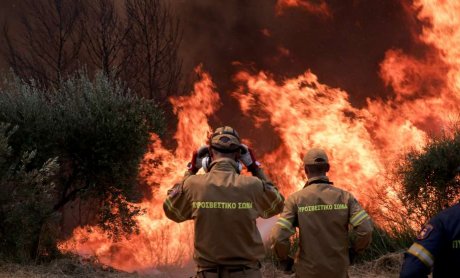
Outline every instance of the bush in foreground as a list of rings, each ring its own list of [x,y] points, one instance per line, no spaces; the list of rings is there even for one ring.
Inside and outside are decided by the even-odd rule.
[[[18,156],[13,155],[13,149],[9,146],[8,141],[18,128],[4,123],[0,123],[0,225],[0,249],[3,256],[10,258],[16,258],[23,261],[36,256],[39,251],[38,245],[46,246],[47,252],[52,253],[56,251],[55,247],[46,245],[50,240],[41,235],[50,235],[51,231],[42,234],[43,229],[47,228],[45,224],[46,219],[51,216],[53,209],[53,193],[55,186],[53,179],[59,168],[57,158],[49,159],[38,168],[30,167],[36,156],[36,151],[25,152]]]
[[[126,92],[118,83],[113,83],[103,76],[98,76],[92,81],[84,74],[78,74],[63,82],[57,90],[43,90],[14,78],[9,78],[0,94],[0,122],[11,123],[9,127],[3,130],[3,142],[9,142],[0,156],[4,169],[14,168],[22,171],[5,171],[1,173],[0,196],[9,196],[1,201],[0,225],[3,229],[2,233],[10,236],[11,240],[4,242],[1,251],[17,249],[16,243],[29,240],[37,243],[25,248],[26,257],[17,253],[15,257],[33,258],[50,252],[38,252],[41,239],[46,226],[50,223],[62,223],[61,215],[71,208],[69,204],[78,203],[80,208],[86,208],[87,217],[80,219],[72,225],[97,224],[111,236],[116,239],[137,231],[134,217],[141,213],[140,208],[131,202],[140,199],[137,180],[139,163],[149,143],[149,135],[152,131],[160,135],[164,128],[163,114],[153,102],[139,98]],[[31,172],[43,173],[44,177],[34,177],[40,181],[40,190],[36,191],[35,186],[18,186],[22,183],[27,183]],[[22,221],[20,215],[29,214],[29,203],[40,216],[34,223]],[[22,189],[21,197],[14,195],[15,190],[3,183],[10,184],[10,180],[17,180],[17,187]],[[42,196],[40,192],[46,192],[46,199]],[[50,169],[50,173],[46,173],[42,169]],[[12,126],[17,126],[12,133]]]
[[[456,128],[451,132],[434,138],[420,151],[412,151],[407,154],[404,161],[398,168],[397,175],[402,182],[403,190],[400,198],[408,213],[412,219],[419,219],[422,224],[442,210],[458,202],[460,195],[460,180],[459,176],[460,164],[460,129]]]

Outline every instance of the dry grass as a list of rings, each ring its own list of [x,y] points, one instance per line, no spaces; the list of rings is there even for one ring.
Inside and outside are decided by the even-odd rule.
[[[391,253],[381,257],[376,260],[355,265],[351,266],[349,270],[349,278],[386,278],[399,277],[399,274],[403,259],[403,253]],[[296,276],[293,274],[285,274],[274,267],[270,264],[265,264],[262,270],[263,272],[263,277],[268,278],[292,278]]]
[[[112,268],[94,263],[95,262],[84,261],[76,259],[59,259],[49,264],[43,265],[27,265],[7,263],[0,263],[0,278],[12,277],[23,278],[53,278],[70,277],[74,278],[79,277],[105,277],[120,278],[137,277],[137,275],[117,271]]]
[[[165,269],[161,272],[144,275],[140,275],[135,273],[128,273],[115,270],[113,268],[99,264],[95,261],[91,261],[74,258],[69,259],[60,259],[46,265],[23,265],[7,263],[0,263],[0,278],[12,277],[23,278],[59,278],[63,277],[80,278],[86,277],[91,278],[99,277],[116,278],[136,278],[140,277],[169,278],[180,278],[189,277],[194,274],[192,268],[188,267],[182,270],[178,269]],[[393,253],[381,257],[376,260],[352,266],[349,272],[351,278],[384,278],[398,277],[403,255],[400,253]],[[285,274],[279,271],[271,264],[264,264],[262,269],[263,277],[268,278],[290,278],[295,276],[293,275]]]
[[[369,277],[378,278],[384,278],[399,277],[400,268],[401,268],[403,260],[403,253],[390,253],[379,258],[373,261],[366,262],[362,264],[352,265],[349,272],[351,278],[365,278]]]

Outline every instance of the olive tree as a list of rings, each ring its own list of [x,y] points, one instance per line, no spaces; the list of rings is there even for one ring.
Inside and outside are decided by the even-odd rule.
[[[414,150],[408,153],[398,169],[397,174],[403,186],[401,197],[403,203],[407,209],[409,214],[414,216],[422,221],[432,217],[441,210],[459,201],[460,193],[460,180],[459,176],[460,156],[460,129],[455,128],[451,133],[446,133],[442,135],[431,139],[425,147],[421,151]]]
[[[0,92],[0,122],[11,123],[10,127],[3,130],[4,138],[0,142],[6,142],[0,152],[0,167],[2,167],[0,193],[1,198],[0,225],[4,230],[2,234],[23,230],[40,231],[50,217],[61,218],[56,223],[67,223],[66,228],[71,229],[77,225],[93,224],[98,225],[114,239],[137,232],[135,217],[142,212],[135,202],[142,196],[138,184],[138,167],[148,146],[151,132],[161,134],[164,128],[164,120],[163,113],[154,102],[140,98],[128,92],[119,83],[110,81],[106,76],[98,75],[92,82],[83,72],[67,78],[55,89],[44,89],[29,82],[25,83],[18,78],[10,79]],[[11,207],[16,207],[19,213],[26,214],[28,202],[36,206],[40,213],[36,223],[32,224],[12,215]],[[71,224],[64,218],[76,203],[88,209],[83,212],[86,216]],[[45,178],[35,175],[39,182],[30,182],[22,178],[34,169],[40,173],[43,168],[47,169],[52,168]],[[10,180],[24,180],[15,184],[27,183],[31,185],[20,188],[25,194],[19,198],[14,197],[14,184]],[[35,189],[38,185],[46,191],[46,199]],[[31,236],[38,240],[40,233],[32,232]],[[11,227],[9,220],[14,219],[19,221]],[[45,205],[47,209],[38,209],[40,205]],[[39,248],[35,245],[31,250]],[[9,241],[10,246],[15,241]]]

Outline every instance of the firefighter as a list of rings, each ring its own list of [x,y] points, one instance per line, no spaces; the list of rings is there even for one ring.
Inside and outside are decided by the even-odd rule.
[[[227,126],[216,129],[210,138],[208,146],[201,147],[198,151],[194,152],[183,181],[175,186],[169,191],[163,207],[167,217],[176,222],[193,219],[195,231],[194,244],[194,259],[197,265],[197,277],[219,278],[224,277],[242,277],[257,278],[262,277],[260,271],[260,262],[265,256],[263,241],[256,225],[256,217],[269,218],[281,212],[284,204],[284,199],[275,186],[267,177],[255,158],[251,149],[240,143],[239,135],[233,128]],[[243,164],[253,176],[240,175]],[[195,175],[202,166],[205,171],[205,175]]]
[[[326,175],[330,168],[328,157],[322,149],[310,149],[304,157],[304,167],[308,180],[304,188],[288,197],[285,203],[285,207],[271,233],[271,240],[274,253],[279,259],[282,265],[293,265],[288,262],[293,260],[290,256],[290,237],[296,233],[296,228],[299,228],[299,248],[295,261],[295,269],[296,277],[334,278],[348,277],[348,267],[350,263],[350,256],[361,252],[370,244],[373,227],[368,215],[351,193],[333,186]],[[349,231],[352,226],[355,238],[349,247]]]
[[[433,277],[459,277],[458,273],[455,269],[456,265],[460,263],[460,203],[441,212],[430,220],[423,228],[417,237],[417,239],[406,252],[404,261],[400,275],[401,278],[412,278],[427,277],[433,270]]]

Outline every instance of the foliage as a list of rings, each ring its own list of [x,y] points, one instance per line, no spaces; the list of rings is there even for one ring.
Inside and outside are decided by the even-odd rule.
[[[7,133],[10,146],[0,156],[0,161],[7,161],[5,168],[10,168],[11,158],[16,158],[24,154],[34,156],[22,162],[26,170],[49,168],[51,162],[47,162],[50,157],[59,157],[57,162],[61,165],[53,186],[47,193],[51,194],[43,205],[48,207],[42,211],[47,215],[70,211],[73,203],[86,204],[88,217],[71,225],[97,224],[115,239],[137,231],[134,217],[142,212],[139,207],[129,202],[138,200],[141,195],[137,186],[138,166],[149,143],[150,132],[161,134],[164,129],[163,114],[153,102],[139,98],[125,91],[119,83],[109,81],[105,76],[98,75],[93,82],[82,72],[62,82],[57,90],[43,90],[31,83],[25,83],[16,78],[9,78],[0,96],[0,122],[8,122],[18,127],[14,133]],[[24,188],[28,195],[24,196],[24,200],[37,197],[30,189]],[[7,196],[11,193],[8,188],[2,186],[0,196]],[[24,175],[17,178],[22,180]]]
[[[383,227],[375,226],[372,236],[372,241],[370,245],[364,252],[364,253],[357,256],[356,261],[357,263],[365,261],[369,261],[374,260],[390,253],[399,252],[408,248],[413,242],[414,235],[414,231],[411,227],[407,226],[399,227]]]
[[[55,251],[53,241],[50,244],[50,230],[45,232],[53,218],[53,194],[55,190],[53,179],[59,168],[57,158],[49,159],[37,168],[29,168],[36,156],[36,151],[25,152],[16,158],[13,154],[13,150],[7,141],[17,132],[17,127],[12,128],[9,124],[0,124],[0,238],[0,249],[5,256],[23,261],[36,256],[38,252],[50,253]]]
[[[419,218],[426,220],[432,217],[440,211],[450,206],[459,200],[460,192],[460,181],[458,172],[460,164],[460,129],[454,129],[452,133],[448,134],[446,133],[434,138],[420,151],[415,150],[408,153],[405,159],[397,171],[397,175],[402,183],[403,189],[401,199],[409,214]]]

